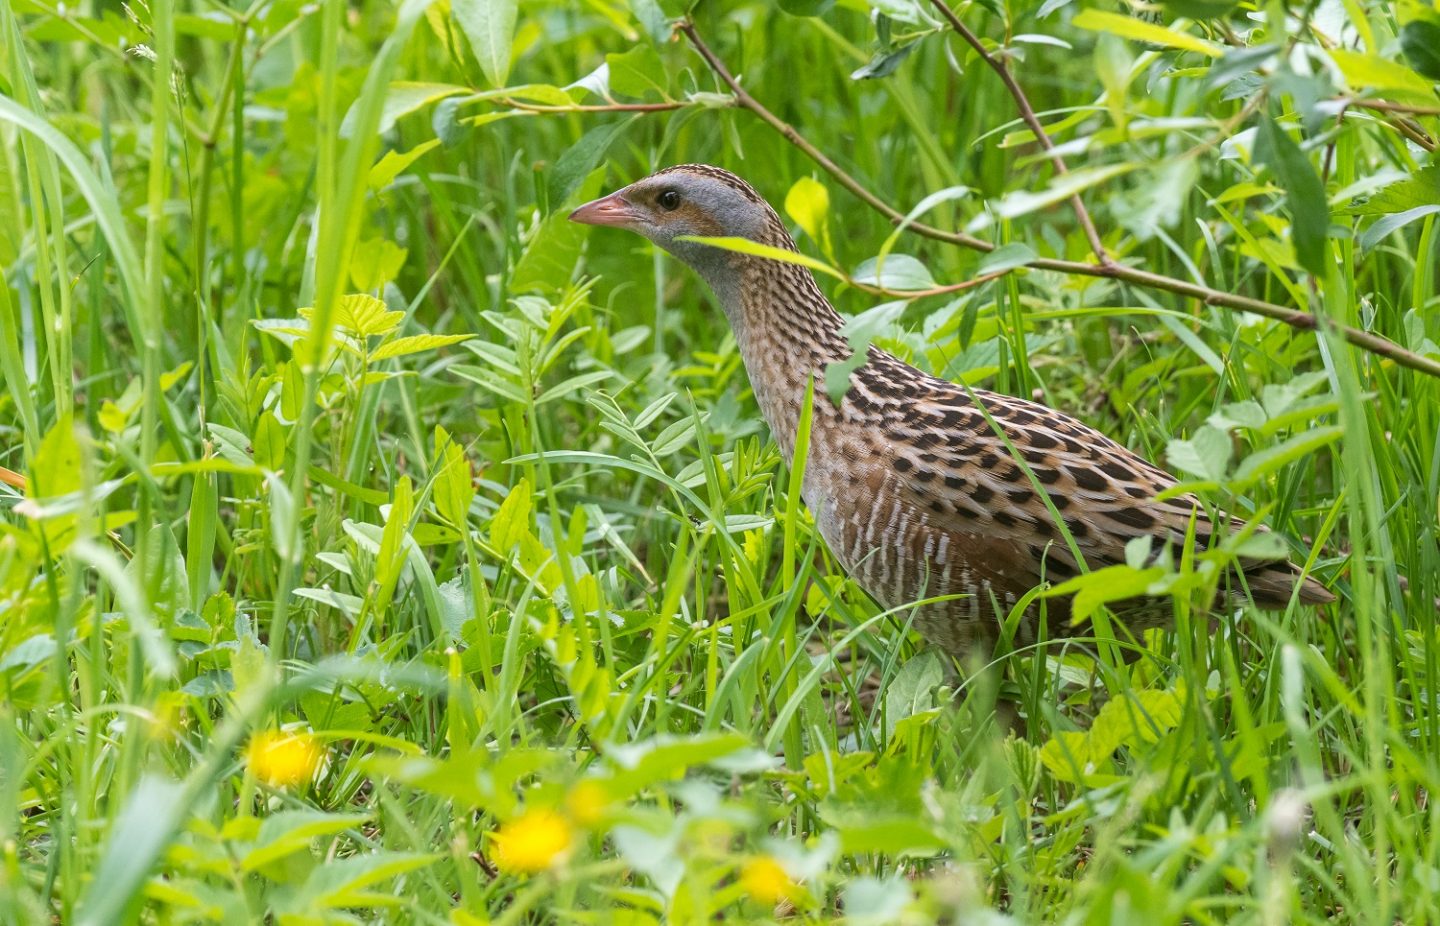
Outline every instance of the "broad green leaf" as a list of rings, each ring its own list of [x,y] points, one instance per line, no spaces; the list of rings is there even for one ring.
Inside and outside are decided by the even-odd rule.
[[[1397,61],[1342,49],[1330,49],[1326,51],[1340,70],[1346,81],[1354,88],[1369,88],[1402,91],[1428,97],[1434,97],[1433,85],[1424,77]]]
[[[644,98],[650,93],[662,100],[668,98],[667,89],[668,80],[664,66],[653,46],[641,42],[624,53],[607,55],[609,87],[613,93],[627,97]]]
[[[1233,453],[1233,444],[1229,434],[1216,426],[1206,425],[1197,430],[1191,439],[1171,439],[1167,446],[1167,458],[1171,466],[1183,472],[1205,480],[1220,482],[1226,478]]]
[[[1417,220],[1440,213],[1440,203],[1416,207],[1399,213],[1383,216],[1369,226],[1359,237],[1358,241],[1361,251],[1368,251],[1385,238],[1395,231]]]
[[[1197,53],[1211,57],[1219,57],[1223,52],[1219,46],[1192,35],[1129,16],[1092,9],[1086,9],[1075,16],[1071,23],[1080,28],[1107,33],[1128,39]]]
[[[360,337],[380,336],[395,330],[404,319],[404,312],[388,310],[383,301],[367,294],[352,294],[343,296],[337,310],[335,321],[336,325],[349,331]],[[310,310],[301,309],[302,317]]]
[[[451,0],[452,12],[470,44],[473,52],[486,78],[493,87],[502,87],[508,77],[511,63],[511,48],[516,24],[517,0]]]
[[[516,483],[498,509],[491,522],[489,529],[489,536],[492,547],[502,555],[507,555],[521,540],[530,533],[529,520],[532,503],[532,491],[527,479],[522,478]]]
[[[1243,485],[1257,480],[1340,439],[1344,432],[1341,426],[1327,426],[1303,431],[1277,445],[1253,454],[1242,461],[1235,474],[1235,483]]]
[[[1002,245],[984,256],[977,267],[975,276],[984,276],[1023,266],[1037,259],[1038,255],[1030,246],[1021,242],[1014,242]]]
[[[471,93],[469,88],[457,85],[436,83],[397,82],[390,84],[383,102],[376,131],[380,134],[388,133],[399,119],[434,102],[453,96]],[[352,134],[357,114],[353,105],[341,122],[340,135],[347,138]]]
[[[867,259],[851,274],[854,282],[897,291],[916,291],[932,289],[937,285],[925,265],[915,258],[904,254],[891,254],[884,257]]]
[[[621,120],[592,128],[558,158],[550,174],[548,185],[550,209],[558,210],[567,203],[573,193],[581,184],[600,164],[610,145],[628,122]]]
[[[1440,205],[1440,166],[1432,165],[1417,171],[1405,178],[1384,186],[1366,198],[1355,202],[1343,210],[1344,215],[1379,215],[1405,212],[1427,205]]]
[[[1400,44],[1406,58],[1419,74],[1431,80],[1440,80],[1440,25],[1426,19],[1415,19],[1405,25],[1401,31]]]
[[[784,204],[785,211],[826,254],[831,253],[828,224],[829,197],[827,187],[807,175],[798,179],[787,193]]]
[[[397,277],[408,254],[407,250],[384,238],[376,237],[357,243],[352,254],[350,273],[352,282],[357,290],[368,291],[377,290]]]

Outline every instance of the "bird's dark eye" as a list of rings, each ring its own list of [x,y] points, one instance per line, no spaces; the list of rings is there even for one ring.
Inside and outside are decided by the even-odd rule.
[[[667,211],[673,211],[679,207],[681,200],[680,194],[674,190],[666,190],[657,197],[657,202],[661,208]]]

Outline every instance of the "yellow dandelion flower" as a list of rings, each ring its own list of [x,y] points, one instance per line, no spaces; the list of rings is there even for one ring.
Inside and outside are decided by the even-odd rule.
[[[312,735],[270,731],[256,734],[251,740],[246,752],[247,765],[257,778],[275,786],[289,786],[307,781],[312,777],[322,758],[322,749]]]
[[[566,796],[565,808],[571,818],[578,826],[586,828],[592,827],[603,819],[611,802],[611,796],[606,788],[595,780],[582,780],[574,785]]]
[[[780,863],[772,856],[762,856],[751,860],[743,866],[740,876],[741,885],[751,898],[763,904],[772,905],[786,899],[792,898],[797,892],[797,886]]]
[[[554,811],[542,809],[528,811],[501,826],[493,836],[496,863],[501,870],[515,874],[527,874],[545,870],[564,861],[571,851],[573,842],[573,829],[568,820]]]

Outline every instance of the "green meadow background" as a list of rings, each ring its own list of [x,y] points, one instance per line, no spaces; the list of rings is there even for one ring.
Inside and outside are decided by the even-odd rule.
[[[1426,923],[1440,907],[1440,673],[1435,624],[1440,585],[1440,315],[1436,301],[1440,15],[1414,1],[978,0],[952,8],[988,57],[1012,75],[1069,169],[1060,173],[991,66],[930,0],[649,1],[9,0],[0,8],[0,590],[0,922],[20,924],[640,923],[740,921],[997,924]],[[567,224],[571,207],[661,167],[693,160],[735,169],[784,213],[859,348],[870,340],[935,374],[1049,403],[1184,476],[1209,504],[1274,528],[1274,540],[1246,536],[1079,580],[1088,608],[1143,589],[1174,601],[1175,623],[1138,639],[1102,618],[1095,636],[979,652],[963,666],[921,643],[905,610],[883,614],[831,561],[760,418],[726,322],[695,277],[634,235]],[[1261,550],[1300,562],[1339,597],[1325,609],[1205,609],[1226,563]],[[1121,275],[1066,272],[1095,260],[1074,195]],[[741,98],[697,48],[708,48],[747,94]]]

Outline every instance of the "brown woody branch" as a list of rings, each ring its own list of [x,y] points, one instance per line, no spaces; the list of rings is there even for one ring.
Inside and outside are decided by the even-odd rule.
[[[1118,280],[1134,285],[1169,292],[1197,300],[1206,306],[1220,306],[1265,316],[1302,330],[1316,330],[1322,323],[1332,328],[1349,343],[1408,368],[1440,377],[1440,362],[1418,355],[1383,337],[1345,325],[1333,324],[1314,314],[1246,296],[1231,293],[1113,262],[1101,264],[1043,258],[1027,263],[1031,269]],[[859,182],[792,127],[747,93],[696,31],[693,22],[682,19],[677,27],[704,61],[734,96],[736,105],[764,121],[815,162],[839,184],[876,211],[915,234],[980,252],[994,251],[994,244],[961,232],[946,231],[918,221],[906,222],[906,216]]]
[[[1068,174],[1068,169],[1062,157],[1054,151],[1054,145],[1038,118],[1025,93],[1003,60],[989,52],[976,34],[965,25],[943,0],[932,0],[933,5],[972,49],[999,77],[1014,100],[1019,114],[1040,146],[1047,152],[1057,174],[1062,176]],[[1111,260],[1079,193],[1074,193],[1069,200],[1083,232],[1098,262],[1103,265],[1111,264]]]

